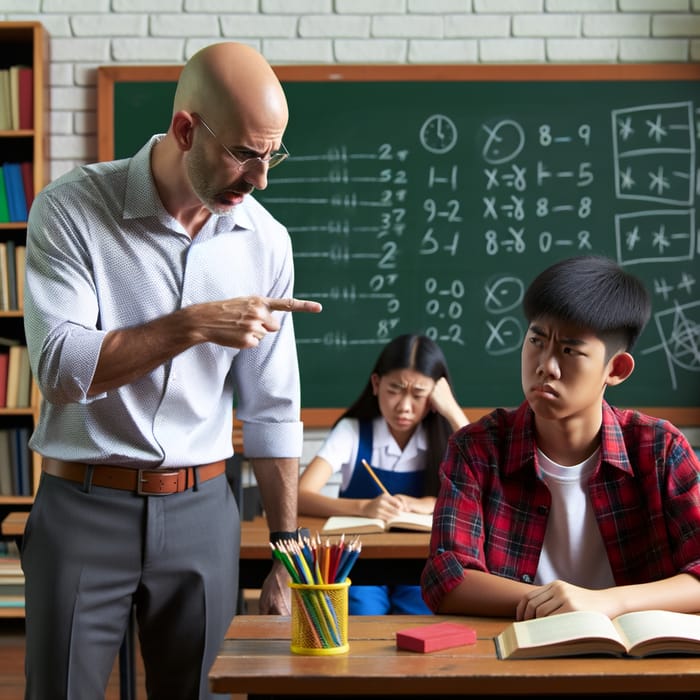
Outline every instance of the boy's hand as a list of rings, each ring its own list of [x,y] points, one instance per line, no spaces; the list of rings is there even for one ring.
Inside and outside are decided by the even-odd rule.
[[[516,610],[516,620],[525,620],[578,610],[596,610],[604,613],[610,617],[616,615],[611,589],[594,590],[581,587],[560,580],[556,580],[548,584],[534,588],[521,599]]]

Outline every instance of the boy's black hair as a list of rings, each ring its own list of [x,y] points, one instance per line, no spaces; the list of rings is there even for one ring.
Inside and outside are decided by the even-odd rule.
[[[541,272],[528,287],[523,299],[523,310],[528,323],[538,318],[549,318],[562,322],[570,323],[593,332],[605,342],[608,353],[631,350],[652,314],[649,294],[641,280],[624,270],[614,261],[606,257],[591,255],[573,257],[558,262]]]
[[[446,359],[440,347],[432,340],[425,335],[405,334],[396,337],[385,346],[376,361],[370,374],[385,375],[393,370],[410,369],[436,380],[444,376],[452,387]],[[453,432],[449,423],[439,412],[429,410],[422,422],[427,434],[428,449],[424,488],[424,495],[437,495],[438,487],[438,468],[445,452],[449,435]],[[381,415],[378,400],[374,393],[370,375],[364,389],[355,401],[338,419],[336,423],[343,418],[350,417],[362,420],[371,420]]]

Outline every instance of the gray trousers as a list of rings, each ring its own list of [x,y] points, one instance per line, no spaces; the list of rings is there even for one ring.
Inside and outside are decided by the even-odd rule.
[[[149,700],[207,700],[214,697],[208,690],[208,674],[236,608],[240,535],[238,507],[224,475],[179,494],[146,497],[108,488],[90,487],[43,474],[26,527],[22,551],[22,563],[26,580],[26,700],[102,700],[134,603],[145,672]]]

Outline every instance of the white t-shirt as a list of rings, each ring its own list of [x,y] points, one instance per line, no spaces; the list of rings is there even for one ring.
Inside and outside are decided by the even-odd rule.
[[[398,472],[411,472],[425,469],[427,450],[427,438],[424,427],[420,424],[402,451],[389,431],[385,420],[381,416],[373,419],[373,434],[371,464],[379,469]],[[359,421],[354,418],[343,418],[329,433],[317,454],[331,465],[334,473],[341,472],[342,478],[340,489],[344,490],[350,482],[357,457],[359,445]]]
[[[552,499],[543,546],[535,578],[535,584],[543,585],[557,579],[590,589],[603,589],[614,585],[614,580],[607,555],[588,494],[587,486],[589,478],[598,461],[598,450],[580,465],[564,466],[554,463],[538,449],[538,460]]]

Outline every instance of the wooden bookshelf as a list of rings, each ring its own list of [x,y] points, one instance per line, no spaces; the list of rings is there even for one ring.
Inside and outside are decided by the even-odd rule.
[[[48,34],[40,22],[9,21],[0,23],[0,69],[8,69],[13,66],[27,66],[32,68],[30,127],[0,130],[0,163],[31,163],[32,169],[31,181],[34,194],[43,188],[48,180],[48,121],[49,103],[47,79],[48,61]],[[0,407],[0,429],[25,429],[30,434],[37,422],[39,413],[39,391],[32,381],[30,405],[16,408]],[[29,493],[0,493],[0,510],[19,505],[26,507],[31,503],[40,475],[40,455],[29,453]],[[0,308],[0,337],[26,344],[21,300],[15,300],[16,308]],[[0,223],[0,244],[14,246],[26,245],[27,220]],[[17,281],[23,276],[24,270],[19,268],[14,271]]]

